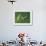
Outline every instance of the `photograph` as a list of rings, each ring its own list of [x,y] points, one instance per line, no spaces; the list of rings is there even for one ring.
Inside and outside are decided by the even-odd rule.
[[[18,25],[32,25],[32,12],[28,11],[16,11],[15,14],[15,24]]]

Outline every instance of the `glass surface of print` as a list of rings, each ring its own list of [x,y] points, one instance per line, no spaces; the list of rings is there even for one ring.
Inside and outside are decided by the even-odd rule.
[[[30,12],[16,12],[15,15],[15,22],[18,23],[30,23]]]

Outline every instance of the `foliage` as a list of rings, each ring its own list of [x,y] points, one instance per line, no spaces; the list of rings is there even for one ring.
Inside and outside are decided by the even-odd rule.
[[[18,23],[30,23],[30,12],[16,12],[15,15],[15,22]]]

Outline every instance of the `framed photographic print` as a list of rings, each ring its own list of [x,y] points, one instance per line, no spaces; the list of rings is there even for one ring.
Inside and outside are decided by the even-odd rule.
[[[15,23],[14,21],[15,25],[32,25],[32,11],[26,11],[28,10],[24,11],[20,10],[22,11],[16,11],[15,13],[15,17],[14,15],[15,19],[14,18],[15,21]]]

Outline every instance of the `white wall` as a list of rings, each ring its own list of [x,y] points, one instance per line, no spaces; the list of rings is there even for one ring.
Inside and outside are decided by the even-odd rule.
[[[31,34],[31,38],[34,40],[39,40],[37,41],[44,40],[42,41],[46,40],[46,0],[16,0],[16,4],[15,2],[13,5],[9,2],[6,0],[0,0],[0,40],[9,40],[13,39],[13,40],[18,36],[16,35],[20,32],[25,32]],[[13,23],[13,17],[16,10],[32,10],[33,12],[33,25],[31,26],[15,26]]]

